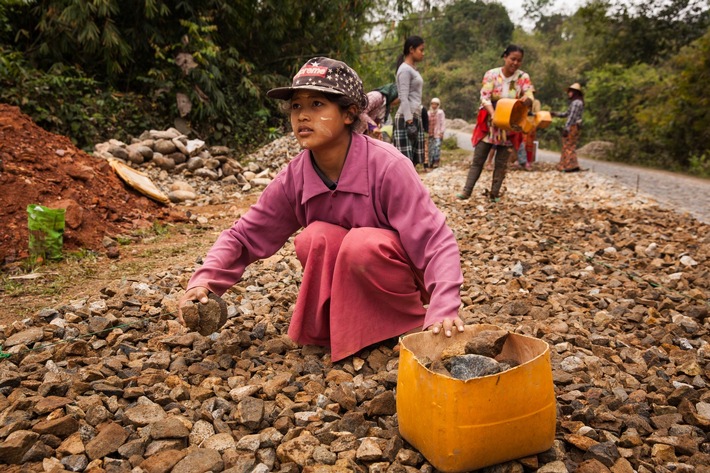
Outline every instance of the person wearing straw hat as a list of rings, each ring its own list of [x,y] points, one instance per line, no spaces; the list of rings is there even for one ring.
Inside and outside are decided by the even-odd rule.
[[[221,295],[240,280],[248,264],[272,256],[299,230],[293,241],[296,255],[303,267],[299,292],[290,318],[288,336],[297,343],[329,347],[331,361],[336,362],[368,346],[414,330],[426,329],[449,336],[464,330],[464,323],[458,315],[463,278],[457,241],[410,161],[392,145],[354,131],[360,112],[366,108],[367,100],[359,75],[344,62],[324,57],[315,57],[305,63],[293,79],[291,86],[271,89],[266,96],[284,101],[295,136],[304,151],[291,160],[264,190],[256,203],[229,229],[222,232],[189,282],[185,294],[180,298],[178,320],[183,323],[182,307],[192,301],[207,303],[210,292]]]
[[[515,151],[519,146],[523,138],[521,132],[507,132],[493,125],[492,119],[497,101],[503,98],[515,99],[525,104],[528,108],[532,106],[534,97],[532,90],[532,84],[529,75],[520,69],[524,56],[524,49],[511,43],[502,54],[504,65],[487,71],[484,75],[480,92],[480,105],[476,125],[473,132],[472,141],[474,148],[473,160],[462,192],[456,194],[456,198],[464,200],[469,198],[480,175],[490,151],[495,149],[493,174],[491,188],[487,193],[491,202],[498,202],[500,198],[500,191],[506,174],[508,161],[515,156]]]
[[[577,158],[576,149],[580,134],[582,122],[582,116],[584,108],[584,103],[582,87],[579,83],[574,83],[567,88],[567,94],[570,102],[568,110],[564,112],[550,112],[553,117],[567,118],[562,133],[562,151],[557,169],[563,172],[578,172],[581,170]]]

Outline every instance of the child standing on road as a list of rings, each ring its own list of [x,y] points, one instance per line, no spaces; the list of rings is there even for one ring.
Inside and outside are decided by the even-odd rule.
[[[294,239],[296,254],[303,267],[302,281],[288,331],[288,336],[298,343],[330,347],[332,361],[338,361],[369,345],[397,336],[414,329],[427,329],[450,336],[465,327],[458,315],[462,277],[459,251],[455,238],[409,160],[392,145],[352,131],[367,103],[360,77],[343,62],[324,57],[309,59],[294,77],[291,86],[272,89],[267,93],[268,97],[287,101],[293,132],[304,150],[289,163],[264,190],[257,203],[229,229],[223,232],[207,255],[202,266],[194,273],[180,302],[180,308],[190,300],[206,303],[210,292],[220,295],[239,281],[248,263],[274,255],[298,229],[303,229]]]
[[[441,148],[441,144],[444,137],[445,127],[445,113],[440,107],[440,99],[435,97],[431,101],[430,108],[428,112],[429,126],[428,132],[429,138],[429,161],[430,167],[435,168],[439,166]]]

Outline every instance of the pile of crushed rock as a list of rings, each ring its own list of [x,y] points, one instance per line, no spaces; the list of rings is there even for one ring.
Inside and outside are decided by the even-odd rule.
[[[175,320],[176,303],[194,267],[186,266],[111,283],[92,296],[42,310],[34,317],[0,327],[0,339],[7,357],[0,362],[0,461],[7,471],[142,473],[383,472],[434,473],[434,467],[399,435],[396,405],[398,359],[392,339],[333,364],[325,348],[296,345],[285,336],[302,272],[291,241],[274,256],[249,266],[241,283],[225,294],[226,322],[219,331],[205,335],[180,326]],[[421,175],[460,243],[464,275],[461,315],[467,324],[488,323],[506,331],[540,338],[549,344],[557,404],[557,434],[552,449],[485,469],[492,473],[588,473],[704,473],[710,464],[710,357],[708,303],[710,295],[710,232],[707,225],[656,206],[653,201],[592,174],[578,175],[549,172],[511,172],[506,180],[507,192],[496,206],[477,193],[466,203],[452,199],[451,190],[462,187],[468,165],[462,160]],[[274,154],[274,169],[288,157]],[[480,181],[491,180],[486,170]]]
[[[292,133],[270,143],[253,154],[238,159],[231,148],[223,146],[208,146],[204,141],[190,138],[173,127],[166,130],[151,130],[145,132],[128,144],[114,139],[95,145],[94,156],[106,159],[117,159],[149,175],[156,185],[165,192],[170,201],[176,203],[199,204],[215,193],[220,194],[225,187],[241,193],[261,189],[270,183],[276,173],[302,150]]]

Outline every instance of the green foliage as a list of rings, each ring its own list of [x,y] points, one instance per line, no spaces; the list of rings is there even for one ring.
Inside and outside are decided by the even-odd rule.
[[[441,147],[442,150],[455,150],[459,149],[456,137],[452,136],[453,137],[446,138],[442,140]]]
[[[0,293],[11,297],[21,293],[23,289],[23,285],[22,281],[10,279],[10,277],[0,273]],[[2,348],[0,345],[0,351]]]
[[[547,110],[565,110],[568,106],[564,90],[572,82],[580,82],[586,90],[583,141],[607,140],[615,143],[613,159],[622,161],[702,174],[709,140],[707,122],[710,117],[710,104],[698,90],[703,90],[707,83],[710,48],[708,44],[708,9],[696,1],[671,0],[660,5],[641,1],[622,5],[617,2],[591,1],[568,18],[547,14],[548,0],[528,0],[527,8],[537,21],[536,30],[530,34],[517,30],[515,34],[515,42],[526,46],[525,70],[529,72],[537,90],[536,96]],[[555,120],[547,130],[538,130],[538,139],[544,147],[552,148],[559,145],[559,133],[563,120]],[[686,46],[693,38],[699,38]]]
[[[585,121],[585,133],[597,139],[611,140],[616,144],[613,158],[626,162],[657,166],[667,169],[689,171],[698,175],[706,174],[708,147],[710,132],[705,124],[710,118],[710,101],[705,94],[697,92],[705,88],[710,71],[710,31],[665,61],[656,65],[639,63],[631,66],[610,64],[597,68],[590,72],[586,98],[588,104]]]
[[[485,61],[486,54],[477,57],[475,66],[471,61],[460,60],[448,62],[430,68],[425,71],[424,76],[427,87],[424,93],[426,97],[439,97],[442,102],[442,107],[449,118],[461,118],[469,122],[474,122],[480,105],[479,99],[481,82],[485,72],[498,62],[494,59],[489,57],[490,61]]]
[[[649,129],[642,126],[638,119],[650,104],[644,97],[644,91],[655,88],[661,79],[658,69],[646,64],[638,64],[629,68],[615,63],[591,71],[587,86],[584,129],[585,134],[594,138],[614,142],[615,146],[612,158],[627,162],[648,165],[653,164],[672,167],[657,138]]]
[[[585,131],[602,139],[607,139],[622,135],[631,136],[635,135],[640,131],[635,117],[644,106],[639,93],[644,90],[657,84],[660,78],[657,69],[649,65],[644,64],[628,67],[616,64],[611,64],[601,68],[597,69],[590,73],[585,96],[588,105],[585,110]]]
[[[690,161],[689,170],[691,174],[702,177],[706,178],[710,178],[710,151],[705,151],[702,156],[691,155],[689,161]]]
[[[665,146],[676,161],[683,165],[690,165],[692,158],[695,167],[702,167],[702,161],[707,159],[710,140],[710,95],[705,92],[710,76],[710,27],[704,35],[684,48],[664,64],[664,80],[653,90],[646,90],[643,98],[650,103],[645,113],[639,115],[639,121],[642,126],[653,130],[653,134],[661,136]]]
[[[39,2],[29,10],[31,20],[35,20],[34,24],[25,23],[24,36],[34,44],[25,44],[30,59],[36,61],[40,68],[47,68],[56,63],[74,64],[90,74],[103,73],[109,76],[115,76],[124,72],[135,52],[122,32],[124,25],[115,17],[120,8],[120,0],[95,0],[91,2],[80,0],[65,0],[52,2]],[[18,11],[16,17],[29,12]]]
[[[133,239],[129,237],[121,235],[116,235],[115,239],[119,245],[123,246],[131,244],[133,241]]]
[[[249,148],[265,142],[269,128],[281,128],[283,123],[282,115],[276,113],[276,104],[263,95],[269,88],[290,82],[292,75],[307,58],[317,55],[329,55],[351,62],[357,57],[372,1],[322,0],[240,0],[197,0],[192,2],[159,0],[44,0],[4,3],[1,11],[0,45],[4,46],[4,56],[18,52],[25,62],[21,68],[32,72],[35,87],[58,93],[62,106],[22,96],[28,89],[20,76],[6,71],[1,100],[19,105],[42,125],[53,124],[55,131],[65,133],[84,146],[93,144],[96,132],[79,130],[80,136],[73,134],[69,123],[88,118],[95,120],[98,127],[126,117],[124,108],[133,109],[146,128],[167,128],[179,115],[176,100],[178,94],[187,95],[192,107],[184,118],[198,135],[218,144],[227,144],[237,148]],[[82,115],[87,87],[103,102],[88,109],[96,112]],[[129,119],[124,131],[108,127],[103,133],[115,136],[134,131]],[[82,92],[60,91],[57,87],[77,88]],[[121,101],[109,102],[119,92]]]
[[[431,42],[437,50],[437,59],[442,63],[458,60],[465,60],[488,49],[497,49],[502,52],[512,37],[514,26],[503,6],[498,3],[487,3],[482,1],[459,0],[445,7],[443,17],[433,22],[431,29]]]
[[[590,105],[587,123],[589,132],[592,136],[616,142],[615,158],[623,161],[658,166],[668,169],[689,171],[698,175],[707,174],[708,148],[710,132],[706,124],[710,118],[710,99],[700,91],[705,88],[710,74],[710,30],[705,35],[682,49],[668,60],[658,65],[640,64],[629,66],[614,64],[595,69],[590,75],[587,98]]]
[[[98,258],[98,253],[94,251],[83,248],[73,251],[67,252],[66,257],[67,260],[75,261],[79,262],[84,261],[84,262],[88,261],[95,262]]]
[[[710,24],[710,11],[706,0],[666,0],[662,2],[637,1],[633,2],[619,2],[608,0],[598,0],[581,9],[581,13],[587,22],[590,35],[603,38],[602,46],[588,52],[593,56],[596,64],[606,64],[612,57],[614,62],[626,65],[641,63],[659,64],[677,52],[684,46],[701,36]]]
[[[512,40],[514,27],[504,7],[497,3],[488,3],[478,0],[458,0],[444,6],[439,14],[437,10],[428,15],[429,20],[423,23],[421,34],[426,42],[426,59],[419,67],[425,82],[424,95],[423,99],[424,103],[434,96],[441,98],[442,107],[450,118],[460,118],[474,122],[480,104],[479,99],[481,81],[486,71],[501,64],[500,54]],[[403,38],[398,45],[399,49],[403,43]]]
[[[157,221],[153,221],[150,227],[138,229],[133,232],[133,236],[134,236],[140,239],[153,239],[158,237],[162,237],[170,233],[171,225]]]
[[[19,53],[8,53],[0,48],[0,101],[20,107],[23,111],[31,116],[36,123],[49,131],[70,137],[76,145],[87,150],[93,149],[93,145],[111,138],[126,139],[131,133],[136,135],[149,128],[151,123],[159,120],[149,101],[137,94],[116,94],[102,90],[100,84],[84,75],[76,69],[58,64],[46,73],[32,68],[23,59]]]
[[[513,42],[523,45],[525,49],[525,62],[522,68],[530,74],[531,79],[536,88],[536,98],[541,101],[544,110],[561,110],[567,107],[566,87],[576,81],[585,85],[587,72],[591,69],[588,56],[589,51],[597,48],[596,39],[587,33],[587,25],[579,12],[575,14],[566,18],[556,15],[551,19],[543,16],[537,23],[545,23],[531,34],[516,29]]]
[[[6,34],[11,31],[11,28],[7,17],[8,13],[8,9],[14,4],[20,3],[21,0],[5,0],[0,2],[0,38],[2,38],[4,34]]]
[[[710,95],[704,93],[710,74],[710,11],[705,0],[666,0],[662,2],[589,0],[571,16],[552,12],[553,0],[526,0],[524,10],[536,27],[531,33],[515,28],[501,4],[484,0],[446,0],[379,2],[369,0],[201,0],[0,0],[0,101],[17,105],[41,126],[67,136],[84,149],[112,137],[124,139],[150,128],[167,128],[179,117],[202,139],[248,151],[290,130],[276,102],[264,97],[269,88],[285,85],[307,58],[322,54],[345,60],[360,73],[367,91],[393,81],[396,61],[406,37],[415,33],[426,39],[426,58],[418,67],[425,81],[424,102],[437,95],[448,117],[474,121],[479,104],[479,85],[486,70],[503,64],[500,55],[507,44],[516,43],[525,49],[524,71],[529,72],[544,110],[566,110],[566,86],[579,81],[586,91],[583,141],[610,140],[615,143],[616,159],[690,171],[700,175],[707,172],[710,136]],[[559,147],[560,119],[537,134],[544,147]],[[178,96],[189,100],[190,110],[178,109]],[[369,41],[362,41],[373,26],[379,32]]]
[[[368,44],[365,48],[359,60],[359,67],[356,69],[361,77],[366,91],[372,90],[381,86],[395,81],[395,73],[396,59],[403,49],[404,38],[399,38],[392,30],[376,44]],[[425,54],[429,54],[429,49]],[[428,58],[424,61],[428,63]]]

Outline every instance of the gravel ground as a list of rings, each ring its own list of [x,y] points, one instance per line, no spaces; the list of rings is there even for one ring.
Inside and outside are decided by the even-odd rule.
[[[591,172],[607,177],[624,186],[635,193],[644,194],[654,199],[662,207],[672,209],[680,213],[687,212],[704,223],[710,223],[710,181],[665,171],[643,168],[617,163],[580,158],[580,165]],[[559,153],[541,149],[538,153],[538,161],[546,163],[559,163]],[[451,135],[456,132],[458,145],[463,149],[469,150],[473,149],[470,142],[470,132],[450,131]]]
[[[399,384],[400,357],[391,339],[332,364],[327,348],[296,345],[285,336],[302,273],[291,240],[276,255],[247,267],[243,280],[224,295],[226,324],[210,335],[199,310],[198,331],[187,330],[174,320],[176,304],[200,254],[185,254],[184,263],[163,271],[120,278],[85,299],[67,301],[0,328],[0,342],[7,357],[0,364],[0,468],[3,472],[180,473],[436,473],[438,463],[401,432],[400,416],[411,416],[413,408],[398,410],[399,395],[408,391]],[[534,451],[513,449],[513,454],[482,470],[488,473],[710,473],[710,347],[708,307],[710,292],[710,235],[704,222],[660,208],[652,199],[596,172],[559,174],[551,164],[539,163],[535,172],[510,171],[501,203],[492,204],[482,195],[492,176],[486,170],[469,201],[456,200],[454,194],[463,185],[468,167],[463,152],[421,176],[459,241],[464,279],[460,314],[470,328],[488,323],[512,334],[537,338],[547,343],[556,408],[554,439]],[[536,397],[506,408],[489,402],[525,389],[493,377],[476,408],[481,425],[492,426],[488,414],[521,418],[518,408],[531,406]],[[229,204],[235,188],[192,178],[200,197],[191,208],[196,225],[211,226],[210,218],[201,214],[202,198],[213,204]],[[442,402],[426,403],[415,413],[433,438],[441,437],[428,406],[448,408],[472,402],[463,396],[449,402],[443,390],[436,392]],[[290,154],[287,140],[258,154],[276,169]],[[443,430],[470,438],[470,429],[445,425]],[[541,436],[545,426],[530,420],[525,426]],[[529,373],[527,365],[513,368],[509,375]],[[531,386],[544,384],[539,376],[526,376]],[[456,337],[440,342],[447,349],[460,340]]]

